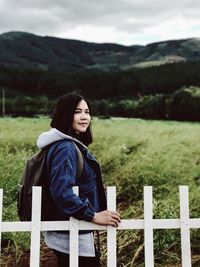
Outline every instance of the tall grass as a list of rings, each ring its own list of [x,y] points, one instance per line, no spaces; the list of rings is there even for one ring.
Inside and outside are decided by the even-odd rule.
[[[102,120],[95,118],[93,122],[94,143],[89,147],[101,164],[105,185],[116,185],[117,192],[118,209],[121,213],[123,218],[143,218],[143,185],[152,185],[154,193],[154,218],[179,218],[179,208],[178,185],[188,185],[190,190],[190,217],[200,217],[200,123],[194,123],[166,121],[150,121],[127,119],[114,119]],[[4,220],[18,220],[16,212],[17,184],[23,168],[25,160],[37,150],[35,142],[38,135],[49,128],[49,118],[32,119],[22,118],[0,118],[0,188],[4,188],[4,209],[3,216]],[[143,231],[118,231],[118,266],[143,266]],[[179,261],[180,255],[180,230],[155,230],[154,238],[156,266],[167,266],[163,262],[175,263]],[[28,246],[28,240],[26,235],[4,234],[4,240],[10,240],[16,248]],[[199,231],[191,231],[193,255],[199,254],[200,250],[198,245],[200,240]],[[105,258],[105,252],[102,257]]]

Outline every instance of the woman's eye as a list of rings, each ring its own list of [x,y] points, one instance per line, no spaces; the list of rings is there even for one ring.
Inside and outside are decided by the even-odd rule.
[[[85,111],[77,110],[76,109],[75,114],[81,114],[82,112],[86,114],[90,114],[90,111],[88,110]]]

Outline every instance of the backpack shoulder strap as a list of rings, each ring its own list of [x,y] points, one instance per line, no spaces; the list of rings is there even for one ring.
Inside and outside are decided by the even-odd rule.
[[[83,156],[79,148],[75,142],[72,143],[76,146],[75,147],[78,155],[78,164],[77,175],[77,179],[79,179],[82,173],[83,167]]]

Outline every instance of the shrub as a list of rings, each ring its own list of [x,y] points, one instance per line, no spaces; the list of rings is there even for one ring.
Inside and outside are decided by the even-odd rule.
[[[170,119],[178,120],[199,121],[200,119],[200,89],[199,87],[189,86],[191,87],[186,87],[182,88],[174,93],[172,97],[172,101],[170,107]]]
[[[137,108],[136,106],[134,117],[137,117],[147,119],[165,119],[166,117],[166,96],[162,95],[158,95],[152,96],[154,95],[151,95],[147,96],[141,97],[137,104]]]

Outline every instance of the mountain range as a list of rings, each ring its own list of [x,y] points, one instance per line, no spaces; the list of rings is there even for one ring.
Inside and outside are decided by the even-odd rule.
[[[200,61],[200,38],[194,38],[178,40],[172,40],[153,43],[146,45],[138,45],[126,46],[117,44],[107,43],[98,44],[75,40],[64,39],[46,36],[42,37],[31,33],[23,32],[8,32],[0,35],[0,66],[9,66],[30,68],[46,70],[66,70],[73,71],[83,69],[99,69],[107,71],[123,70],[135,67],[146,67],[154,65],[158,65],[177,62],[188,62]]]

